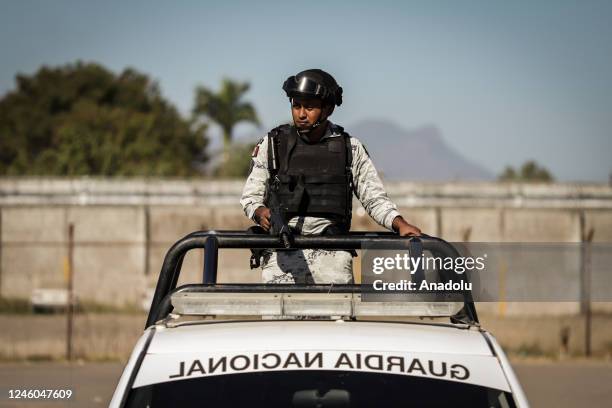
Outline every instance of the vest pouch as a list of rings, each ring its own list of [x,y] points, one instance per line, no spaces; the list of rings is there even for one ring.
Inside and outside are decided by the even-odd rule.
[[[327,213],[342,216],[346,213],[347,189],[346,177],[343,175],[317,175],[305,177],[305,194],[309,211],[315,213]]]
[[[309,213],[326,213],[344,216],[347,197],[346,186],[346,177],[338,175],[319,175],[315,176],[293,175],[278,175],[280,182],[278,192],[279,199],[285,211],[292,213],[306,215]]]
[[[303,175],[278,175],[279,182],[279,187],[277,192],[281,205],[286,212],[298,212],[304,198],[305,184]]]

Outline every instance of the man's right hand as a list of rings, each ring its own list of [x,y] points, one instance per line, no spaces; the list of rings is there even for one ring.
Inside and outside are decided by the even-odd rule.
[[[270,209],[264,206],[263,206],[256,208],[254,215],[254,219],[264,230],[269,231],[271,225],[270,221],[271,213]]]

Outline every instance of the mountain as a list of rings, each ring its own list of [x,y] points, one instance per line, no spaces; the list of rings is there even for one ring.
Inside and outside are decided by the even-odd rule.
[[[476,163],[469,161],[445,142],[438,128],[430,125],[410,130],[405,130],[390,122],[382,120],[365,120],[346,128],[350,134],[358,138],[366,147],[378,170],[387,180],[418,181],[438,181],[467,180],[482,181],[495,179],[494,174]]]

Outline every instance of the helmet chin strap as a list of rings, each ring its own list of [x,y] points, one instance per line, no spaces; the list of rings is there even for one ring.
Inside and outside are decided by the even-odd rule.
[[[300,130],[298,128],[298,132],[301,134],[306,134],[310,133],[322,124],[322,122],[320,118],[313,124],[313,125],[306,129]],[[296,128],[297,130],[297,127]]]

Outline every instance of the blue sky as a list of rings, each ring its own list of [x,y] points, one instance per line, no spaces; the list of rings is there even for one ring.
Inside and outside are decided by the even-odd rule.
[[[289,119],[288,104],[280,87],[286,77],[306,68],[319,67],[331,72],[345,89],[345,103],[333,114],[335,122],[346,125],[370,118],[387,119],[407,129],[433,124],[440,128],[446,141],[465,156],[498,174],[506,164],[518,165],[531,157],[550,169],[559,180],[607,182],[612,166],[612,1],[475,1],[369,2],[357,1],[245,2],[163,1],[99,2],[71,1],[1,1],[0,6],[0,95],[12,89],[16,72],[33,73],[41,64],[56,65],[78,60],[96,61],[118,72],[130,65],[158,80],[163,93],[187,115],[192,107],[194,86],[201,84],[215,88],[224,76],[252,82],[248,97],[255,105],[266,129]],[[248,135],[257,133],[251,126],[240,126],[237,132]]]

